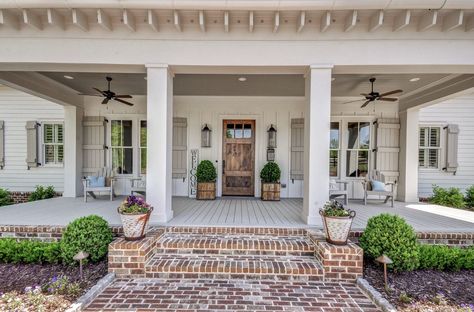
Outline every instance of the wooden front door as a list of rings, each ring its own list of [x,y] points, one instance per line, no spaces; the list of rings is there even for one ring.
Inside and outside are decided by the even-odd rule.
[[[255,120],[224,120],[223,125],[223,182],[222,195],[229,195],[254,196],[255,138]]]

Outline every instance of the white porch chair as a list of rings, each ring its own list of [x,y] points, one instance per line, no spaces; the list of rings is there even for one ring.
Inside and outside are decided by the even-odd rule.
[[[146,177],[147,176],[143,175],[140,177],[132,178],[131,181],[131,195],[134,195],[134,193],[139,193],[137,194],[145,195],[146,193]]]
[[[339,180],[332,180],[330,181],[329,194],[329,199],[334,199],[340,197],[344,197],[344,204],[348,206],[348,192],[347,187],[348,183],[347,181]],[[342,189],[341,187],[342,184]]]
[[[115,179],[113,173],[113,171],[109,168],[104,167],[98,171],[97,176],[104,177],[105,179],[105,186],[102,187],[90,186],[90,181],[86,178],[82,179],[84,191],[84,202],[88,202],[87,201],[88,194],[89,195],[96,200],[96,194],[93,192],[102,193],[110,193],[110,201],[112,201],[115,196],[114,189],[114,183]]]
[[[372,170],[366,177],[362,182],[364,191],[364,205],[367,205],[368,196],[373,195],[381,196],[385,196],[384,203],[387,203],[390,198],[391,202],[391,207],[394,207],[394,194],[395,182],[387,182],[384,175],[376,170]],[[385,191],[376,191],[372,190],[370,184],[369,186],[371,180],[379,181],[385,184]]]

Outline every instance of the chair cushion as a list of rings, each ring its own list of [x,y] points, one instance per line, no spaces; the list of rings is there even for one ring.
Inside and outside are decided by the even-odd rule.
[[[372,187],[372,191],[381,192],[382,192],[386,191],[385,186],[385,184],[383,182],[375,180],[371,180],[370,183]]]
[[[104,187],[105,185],[105,177],[101,176],[88,176],[87,179],[89,182],[89,187]]]

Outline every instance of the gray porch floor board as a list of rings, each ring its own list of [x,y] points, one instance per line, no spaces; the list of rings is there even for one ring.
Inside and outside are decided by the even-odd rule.
[[[303,200],[295,198],[283,199],[278,202],[266,202],[253,198],[227,197],[219,198],[213,201],[200,201],[184,197],[173,197],[174,218],[164,225],[175,226],[209,226],[244,227],[248,226],[269,227],[308,227],[301,217]],[[120,197],[111,202],[103,197],[84,203],[82,198],[58,198],[22,204],[0,207],[0,225],[65,225],[76,218],[88,215],[94,214],[104,217],[111,225],[120,225],[120,219],[116,209],[123,197]],[[367,206],[362,205],[362,201],[349,201],[349,208],[355,210],[357,214],[353,224],[353,229],[364,229],[368,219],[373,216],[382,213],[393,213],[401,216],[418,231],[467,232],[474,232],[474,212],[463,211],[442,207],[431,207],[422,203],[412,204],[396,202],[394,208],[379,201],[370,201]],[[319,223],[313,227],[322,227],[322,223],[318,217]],[[450,216],[442,215],[448,209]]]

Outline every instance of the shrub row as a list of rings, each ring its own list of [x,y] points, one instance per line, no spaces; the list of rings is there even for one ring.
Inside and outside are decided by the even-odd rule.
[[[73,264],[78,263],[73,258],[80,250],[89,253],[88,261],[97,262],[105,258],[110,243],[113,239],[113,234],[106,221],[98,216],[92,215],[85,217],[79,218],[70,223],[66,228],[60,241],[51,243],[25,240],[19,241],[10,238],[0,239],[0,262],[7,263],[58,263]]]
[[[46,187],[38,185],[33,192],[29,195],[28,200],[29,202],[33,201],[52,198],[56,195],[56,192],[53,186],[48,186]],[[0,189],[0,207],[13,204],[14,202],[12,198],[11,194],[8,190],[1,188]]]
[[[466,208],[464,207],[474,208],[474,186],[467,188],[464,195],[459,188],[452,187],[448,188],[443,188],[433,184],[433,196],[429,200],[431,203],[439,205],[457,208]]]
[[[0,207],[8,205],[13,204],[13,200],[12,200],[10,192],[9,193],[6,189],[0,188]]]
[[[359,240],[359,244],[364,250],[365,255],[370,259],[374,259],[384,254],[388,256],[394,263],[389,266],[396,271],[409,271],[417,269],[453,270],[468,269],[474,269],[474,247],[467,248],[451,247],[439,245],[423,245],[418,243],[415,231],[404,219],[396,215],[386,214],[381,214],[368,220],[367,226]]]

